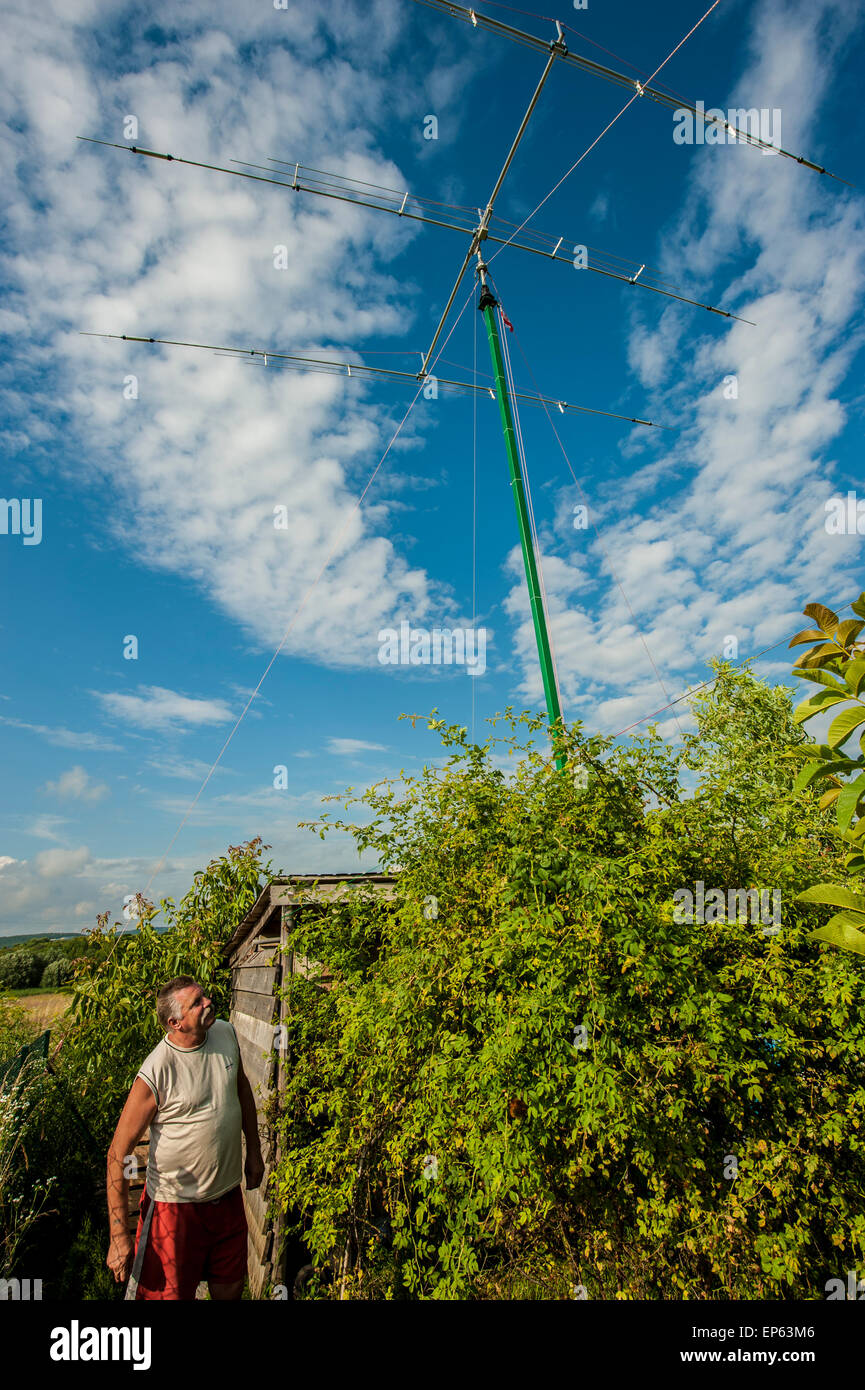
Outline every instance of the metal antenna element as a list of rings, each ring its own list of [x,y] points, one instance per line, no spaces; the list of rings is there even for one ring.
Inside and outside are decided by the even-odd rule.
[[[278,364],[298,370],[317,372],[324,374],[395,379],[416,385],[419,379],[417,373],[370,366],[362,363],[335,359],[318,359],[295,354],[278,353],[270,349],[233,347],[134,335],[91,332],[82,331],[81,335],[122,341],[188,348],[207,351],[237,359],[252,361],[262,360],[264,366]],[[661,425],[651,421],[578,405],[556,398],[522,392],[513,392],[515,397],[530,406],[554,406],[562,413],[570,411],[592,414],[641,426],[671,431],[672,427]],[[484,396],[495,395],[487,385],[441,377],[437,374],[425,379],[437,385]]]
[[[230,160],[244,168],[230,168],[148,150],[135,146],[80,136],[82,141],[125,151],[133,154],[226,174],[389,213],[409,220],[450,230],[472,237],[483,215],[483,210],[442,203],[402,190],[393,190],[290,162],[291,179],[276,176],[283,171],[240,160]],[[633,273],[642,264],[586,244],[587,260],[583,270],[626,284],[637,284],[639,288],[706,310],[725,318],[753,325],[752,321],[686,295],[675,285],[644,265],[648,273],[638,280]],[[501,247],[508,246],[573,267],[572,255],[566,250],[559,254],[564,244],[572,245],[577,238],[551,235],[531,228],[516,229],[517,225],[494,215],[488,224],[486,240]],[[247,173],[246,169],[261,170],[259,174]],[[272,164],[283,164],[287,161],[272,159]],[[447,209],[447,219],[440,209]]]
[[[735,137],[735,142],[750,144],[768,152],[774,152],[810,169],[852,187],[856,186],[801,155],[796,155],[726,120],[709,114],[703,105],[692,105],[657,87],[642,83],[623,73],[572,52],[562,43],[555,54],[565,63],[672,109],[685,111],[708,126],[717,126]],[[544,51],[550,47],[543,39],[480,13],[474,9],[470,10],[446,0],[416,0],[416,2],[460,20],[470,23],[473,28],[491,31],[536,51]]]

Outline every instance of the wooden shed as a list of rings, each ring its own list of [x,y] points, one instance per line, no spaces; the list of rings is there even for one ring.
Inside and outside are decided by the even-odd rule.
[[[281,1089],[286,1062],[283,1038],[278,1031],[284,1007],[275,995],[289,974],[320,974],[321,966],[293,952],[292,937],[299,913],[309,906],[318,911],[351,890],[363,886],[388,901],[392,896],[394,877],[378,873],[292,874],[271,879],[223,949],[231,969],[232,981],[230,1018],[239,1039],[243,1066],[256,1098],[266,1175],[258,1190],[243,1193],[249,1229],[249,1279],[252,1298],[259,1298],[266,1285],[284,1285],[296,1272],[284,1267],[279,1224],[267,1218],[267,1183],[279,1156],[275,1137],[262,1114],[268,1097]],[[328,988],[325,974],[321,987]]]

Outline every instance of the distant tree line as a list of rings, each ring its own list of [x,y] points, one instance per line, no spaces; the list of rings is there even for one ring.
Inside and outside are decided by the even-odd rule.
[[[36,988],[60,988],[70,983],[75,973],[76,961],[86,954],[88,948],[84,938],[78,937],[68,940],[52,940],[45,938],[37,938],[24,944],[0,949],[0,990]]]

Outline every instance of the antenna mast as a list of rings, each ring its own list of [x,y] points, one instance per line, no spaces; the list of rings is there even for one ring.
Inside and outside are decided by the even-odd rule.
[[[559,771],[565,771],[566,760],[562,747],[562,717],[556,676],[547,626],[547,618],[527,508],[522,466],[518,450],[512,410],[495,313],[498,302],[486,283],[487,268],[482,255],[482,243],[487,237],[495,202],[555,60],[567,53],[561,24],[556,20],[557,38],[549,43],[549,56],[538,83],[471,240],[469,248],[422,365],[420,375],[425,374],[466,270],[473,255],[477,257],[481,294],[478,307],[485,319],[496,392],[502,423],[511,482],[516,509],[521,546],[556,765]]]
[[[487,267],[479,249],[477,272],[480,280],[481,292],[478,308],[483,314],[486,325],[511,479],[530,603],[557,769],[564,770],[566,759],[561,747],[562,719],[558,688],[547,627],[546,616],[527,508],[524,484],[495,313],[498,303],[486,281]]]

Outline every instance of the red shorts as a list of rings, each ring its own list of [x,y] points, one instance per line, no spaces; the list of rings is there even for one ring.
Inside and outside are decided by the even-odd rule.
[[[242,1281],[247,1275],[247,1224],[241,1190],[239,1186],[220,1198],[207,1202],[155,1202],[145,1243],[144,1256],[135,1297],[139,1300],[194,1300],[198,1283],[204,1280],[226,1285]],[[136,1244],[137,1253],[151,1200],[145,1189],[140,1205]]]

